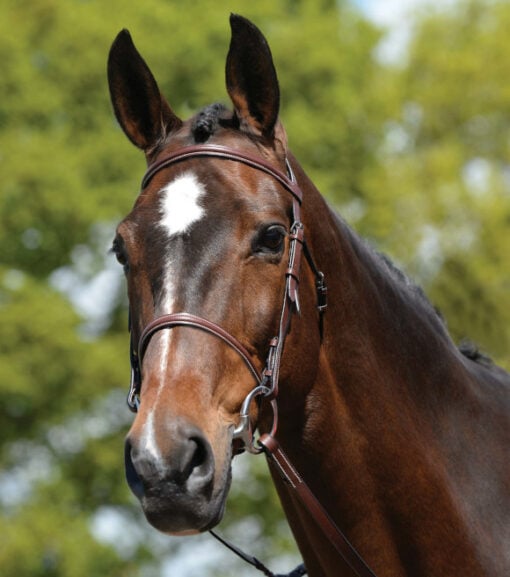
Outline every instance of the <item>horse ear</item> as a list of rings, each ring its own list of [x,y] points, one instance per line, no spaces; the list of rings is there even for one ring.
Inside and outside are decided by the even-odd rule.
[[[182,122],[174,113],[161,94],[157,84],[149,68],[135,47],[128,31],[123,29],[115,39],[110,50],[108,61],[108,79],[112,103],[117,119],[128,138],[138,147],[148,153],[170,133],[181,126]]]
[[[248,20],[238,15],[231,14],[230,19],[232,34],[226,65],[226,82],[227,90],[232,101],[242,129],[270,140],[275,139],[275,129],[278,117],[280,96],[277,76],[268,44],[260,30]]]

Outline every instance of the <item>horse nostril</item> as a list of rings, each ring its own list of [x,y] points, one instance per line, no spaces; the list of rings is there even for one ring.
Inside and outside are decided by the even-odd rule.
[[[196,448],[193,456],[192,463],[193,468],[199,467],[207,461],[208,456],[208,452],[206,447],[203,441],[199,438],[195,438],[190,440],[196,444]]]
[[[125,443],[125,469],[126,479],[130,488],[137,498],[140,499],[144,496],[144,489],[142,480],[137,472],[133,463],[132,456],[133,447],[132,447],[131,443],[128,438]]]
[[[169,438],[172,442],[168,444],[168,448],[159,455],[155,456],[143,443],[139,446],[135,437],[127,438],[125,444],[125,469],[127,482],[132,491],[138,499],[146,498],[158,491],[161,487],[166,486],[166,490],[189,494],[207,494],[211,489],[213,483],[215,465],[212,449],[208,441],[198,428],[188,423],[178,423],[174,421],[169,429]]]
[[[202,489],[209,484],[213,477],[214,471],[214,461],[211,448],[207,440],[199,435],[193,435],[188,438],[187,444],[186,459],[187,463],[182,472],[182,478],[188,490],[194,491]]]

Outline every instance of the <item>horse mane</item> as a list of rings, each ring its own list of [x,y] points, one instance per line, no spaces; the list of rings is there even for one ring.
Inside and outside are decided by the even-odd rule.
[[[409,291],[423,304],[432,311],[440,321],[443,326],[447,329],[447,322],[440,310],[431,303],[422,287],[417,284],[407,275],[385,254],[372,249],[379,261],[382,262],[393,277],[399,284]],[[457,348],[462,355],[474,362],[487,368],[491,368],[495,366],[493,361],[489,356],[482,352],[476,344],[467,339],[463,339],[459,344]]]
[[[463,339],[458,347],[460,352],[467,358],[487,368],[495,368],[494,360],[487,355],[481,351],[477,345],[468,339]]]
[[[431,303],[422,287],[417,284],[392,261],[388,255],[373,249],[373,251],[378,259],[384,264],[389,272],[398,283],[409,291],[423,304],[432,311],[446,328],[446,321],[440,310]]]

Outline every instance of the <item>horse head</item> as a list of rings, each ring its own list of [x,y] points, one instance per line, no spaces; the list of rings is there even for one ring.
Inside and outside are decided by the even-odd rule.
[[[243,17],[231,16],[232,37],[226,64],[226,86],[234,111],[213,104],[185,122],[178,117],[161,94],[153,75],[135,47],[127,30],[120,33],[112,45],[107,69],[114,112],[127,137],[145,153],[149,169],[134,207],[118,226],[113,248],[127,278],[134,360],[139,397],[138,411],[126,440],[126,468],[128,481],[151,524],[166,533],[183,534],[205,531],[221,520],[230,483],[232,455],[242,448],[236,436],[244,403],[249,428],[271,429],[273,417],[270,403],[245,402],[260,380],[273,339],[281,330],[289,262],[299,194],[290,170],[285,132],[279,120],[279,86],[269,47],[259,30]],[[281,366],[282,381],[292,375],[294,403],[298,402],[300,388],[313,381],[314,357],[318,356],[320,334],[307,335],[296,329],[289,337],[294,343]],[[308,305],[292,323],[304,323],[313,315],[316,321],[314,277],[309,270],[301,281],[301,300]],[[236,159],[206,153],[225,149],[236,152]],[[311,361],[295,368],[297,359],[305,353]]]

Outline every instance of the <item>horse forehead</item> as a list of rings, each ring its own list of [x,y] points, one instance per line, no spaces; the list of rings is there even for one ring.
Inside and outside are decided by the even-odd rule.
[[[206,216],[206,209],[202,199],[206,193],[205,185],[200,181],[196,174],[191,171],[187,171],[168,182],[159,192],[159,215],[160,213],[159,227],[165,231],[169,237],[173,237],[177,235],[186,233],[191,227],[194,224]]]
[[[228,174],[224,171],[215,174],[211,170],[201,175],[193,170],[188,170],[173,178],[158,191],[159,227],[171,238],[188,233],[193,225],[209,216],[214,218],[228,214],[232,217],[241,211],[246,214],[262,214],[287,212],[287,194],[279,192],[276,182],[266,175],[261,175],[252,170],[242,172],[238,171]],[[208,191],[224,190],[224,194],[219,195],[213,194],[205,198]]]

